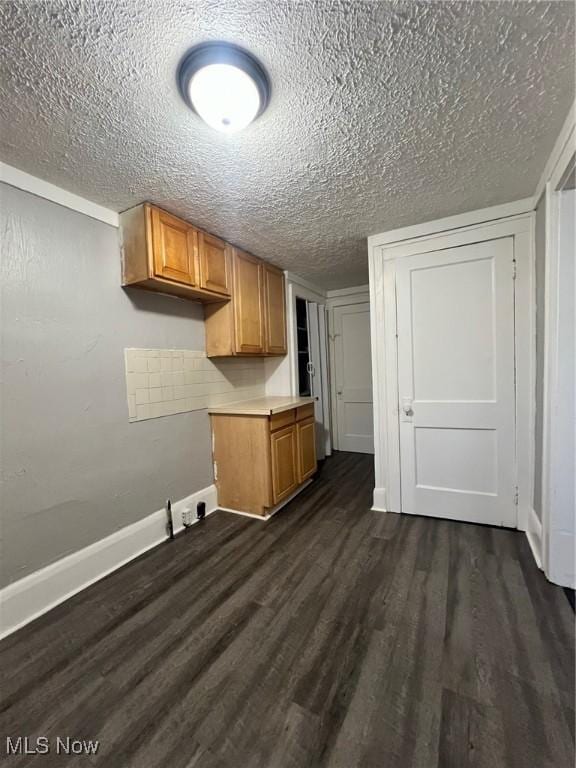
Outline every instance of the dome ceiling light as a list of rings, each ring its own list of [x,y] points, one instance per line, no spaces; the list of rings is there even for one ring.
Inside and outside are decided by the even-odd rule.
[[[206,42],[193,47],[185,56],[181,62],[178,70],[178,84],[182,97],[189,107],[214,129],[226,133],[234,133],[243,129],[259,116],[265,109],[269,101],[271,89],[269,79],[264,68],[252,54],[233,44],[222,42]]]

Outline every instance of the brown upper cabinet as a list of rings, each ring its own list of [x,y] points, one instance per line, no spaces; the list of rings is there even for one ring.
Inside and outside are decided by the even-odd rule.
[[[261,354],[265,352],[264,325],[263,286],[261,262],[252,256],[235,249],[233,257],[234,271],[234,289],[233,293],[235,340],[235,351],[239,354]]]
[[[285,307],[285,279],[282,271],[268,264],[262,264],[263,276],[265,331],[265,349],[268,354],[284,355],[287,351]]]
[[[123,285],[135,285],[148,289],[204,301],[218,301],[230,296],[230,247],[224,242],[213,236],[199,230],[185,221],[149,204],[142,204],[121,214],[123,269]]]
[[[230,297],[230,255],[231,249],[226,242],[208,233],[199,232],[200,285],[204,289]]]
[[[122,238],[122,284],[175,295],[185,298],[203,301],[205,305],[206,350],[209,357],[245,355],[250,356],[286,355],[287,351],[284,274],[281,270],[231,246],[214,235],[202,231],[191,224],[148,203],[144,203],[120,214]]]
[[[238,249],[232,249],[232,294],[230,302],[207,305],[205,309],[206,348],[208,357],[245,355],[249,356],[272,355],[283,355],[287,353],[284,275],[282,271]]]
[[[185,222],[159,209],[151,208],[150,212],[153,264],[154,276],[165,279],[187,284],[196,287],[198,283],[198,231]]]

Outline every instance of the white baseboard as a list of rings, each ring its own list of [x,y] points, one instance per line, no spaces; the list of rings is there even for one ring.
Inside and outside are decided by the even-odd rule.
[[[375,487],[373,494],[373,502],[372,511],[387,512],[386,501],[386,488],[381,488]]]
[[[162,509],[102,539],[47,566],[0,590],[0,638],[5,637],[123,565],[167,539],[167,512]],[[174,532],[183,530],[182,513],[190,508],[194,514],[198,501],[205,501],[207,515],[217,509],[217,494],[215,485],[211,485],[173,504],[172,508]]]
[[[534,509],[529,509],[526,530],[526,536],[536,563],[539,569],[543,570],[542,555],[542,524]]]
[[[575,535],[572,531],[556,530],[550,531],[550,552],[554,553],[554,557],[550,558],[549,569],[547,576],[551,582],[560,586],[574,589],[576,586],[576,575],[575,571],[576,549]]]

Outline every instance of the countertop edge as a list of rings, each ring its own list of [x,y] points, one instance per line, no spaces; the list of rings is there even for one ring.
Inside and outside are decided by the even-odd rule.
[[[294,402],[289,402],[268,407],[249,408],[250,400],[245,401],[241,401],[220,406],[208,407],[208,413],[216,415],[241,415],[268,416],[314,403],[314,399],[310,397],[303,397]]]

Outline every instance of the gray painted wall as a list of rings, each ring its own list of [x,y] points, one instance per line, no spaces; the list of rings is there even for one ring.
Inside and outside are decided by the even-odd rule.
[[[120,262],[117,229],[4,184],[0,185],[1,373],[1,468],[4,482],[0,508],[2,515],[2,548],[0,586],[10,583],[163,507],[166,498],[179,499],[212,483],[209,422],[206,410],[128,424],[123,354],[124,346],[205,349],[202,305],[134,290],[126,292],[120,288]]]
[[[535,453],[534,474],[533,507],[539,519],[542,520],[542,481],[543,459],[543,390],[544,368],[544,325],[545,303],[546,229],[546,197],[545,192],[541,197],[536,208],[535,223],[535,271],[536,293],[536,386],[535,409]]]

